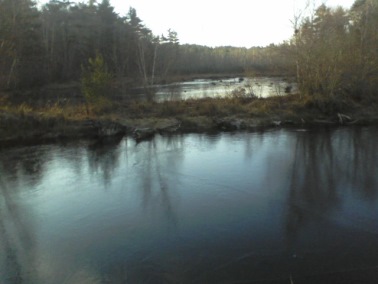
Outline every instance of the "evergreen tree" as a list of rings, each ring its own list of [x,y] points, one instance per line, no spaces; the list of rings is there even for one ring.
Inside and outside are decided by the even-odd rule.
[[[96,107],[102,107],[106,104],[107,100],[107,95],[109,91],[111,80],[111,76],[107,70],[106,64],[101,54],[97,53],[95,58],[90,58],[88,61],[88,66],[86,67],[82,66],[81,86],[82,92],[85,98],[86,102],[87,109],[87,113],[89,113],[91,108]]]

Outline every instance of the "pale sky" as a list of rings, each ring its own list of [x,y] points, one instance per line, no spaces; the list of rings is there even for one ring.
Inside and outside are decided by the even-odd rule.
[[[123,16],[127,14],[130,6],[136,9],[137,14],[154,34],[159,35],[166,32],[169,28],[177,32],[181,45],[186,43],[212,46],[242,46],[246,47],[259,46],[265,46],[271,43],[280,43],[291,37],[293,30],[291,22],[295,14],[303,10],[309,0],[188,0],[110,0],[111,4],[119,15]],[[319,6],[323,2],[330,6],[336,6],[340,5],[349,9],[355,0],[312,0],[309,9]],[[87,0],[76,0],[76,2],[86,2]],[[40,2],[47,2],[47,0],[40,0]]]

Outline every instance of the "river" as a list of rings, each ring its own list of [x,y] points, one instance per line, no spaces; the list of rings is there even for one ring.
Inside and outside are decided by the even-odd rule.
[[[378,132],[376,126],[352,128],[282,129],[248,133],[191,134],[168,136],[156,136],[154,140],[138,143],[128,137],[104,143],[86,141],[7,148],[0,151],[0,283],[230,283],[344,283],[376,283],[378,274]]]
[[[208,97],[224,97],[236,95],[263,97],[278,96],[297,92],[297,87],[293,80],[281,77],[255,77],[251,78],[247,77],[232,77],[234,78],[212,79],[197,79],[189,81],[158,85],[153,86],[155,93],[155,100],[160,102],[168,100],[189,99],[196,99]],[[131,98],[144,98],[145,89],[141,88],[137,88],[129,91]]]

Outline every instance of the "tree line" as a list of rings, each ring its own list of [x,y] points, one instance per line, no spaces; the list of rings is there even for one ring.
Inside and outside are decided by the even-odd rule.
[[[0,89],[31,88],[54,82],[79,81],[85,68],[99,56],[113,80],[117,82],[135,83],[145,86],[152,85],[158,80],[163,80],[173,75],[220,73],[235,74],[290,74],[296,76],[301,94],[324,94],[332,98],[339,94],[359,96],[371,96],[376,94],[378,85],[378,0],[356,0],[351,9],[331,8],[323,4],[307,16],[296,15],[293,20],[293,36],[282,44],[263,47],[241,48],[227,46],[215,48],[197,45],[180,44],[178,34],[170,29],[163,35],[154,35],[138,16],[136,10],[131,7],[125,16],[118,15],[108,0],[103,0],[98,3],[93,0],[77,4],[64,0],[52,0],[38,9],[35,2],[31,0],[0,0]]]
[[[97,5],[96,1],[90,0],[86,3],[75,4],[66,0],[51,0],[38,10],[33,0],[0,0],[0,88],[27,88],[54,82],[65,82],[80,79],[82,66],[88,64],[88,60],[100,54],[106,64],[108,72],[121,81],[125,78],[145,84],[153,84],[156,77],[165,78],[173,74],[214,73],[240,73],[253,69],[261,71],[284,69],[284,63],[280,65],[279,46],[247,48],[223,47],[212,48],[198,45],[180,45],[177,33],[169,29],[165,35],[154,35],[138,16],[135,9],[130,8],[126,16],[119,16],[107,0],[103,0]]]
[[[272,44],[265,47],[253,47],[249,48],[226,46],[213,48],[204,46],[194,45],[181,45],[179,49],[179,53],[174,70],[177,74],[192,74],[215,73],[261,75],[262,74],[273,75],[294,74],[294,70],[291,58],[282,55],[286,53],[289,47],[287,43],[277,45]]]
[[[177,34],[173,31],[169,30],[166,36],[156,36],[146,27],[138,16],[135,9],[131,8],[126,16],[122,17],[115,13],[108,0],[102,0],[98,5],[94,0],[90,0],[86,3],[73,4],[67,0],[52,0],[45,5],[41,9],[37,9],[35,1],[30,0],[0,0],[0,84],[1,88],[18,88],[38,86],[52,82],[63,82],[80,79],[81,73],[81,66],[88,64],[88,60],[100,54],[106,64],[109,73],[116,78],[127,77],[133,78],[149,76],[152,69],[166,74],[170,59],[167,54],[173,54],[178,43]],[[156,51],[160,52],[157,58]]]

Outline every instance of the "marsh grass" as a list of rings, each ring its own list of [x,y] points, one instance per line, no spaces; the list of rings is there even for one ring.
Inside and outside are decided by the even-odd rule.
[[[310,96],[301,96],[293,94],[294,95],[277,96],[266,98],[262,98],[239,96],[230,96],[222,98],[212,98],[194,99],[167,101],[159,103],[146,101],[135,101],[123,106],[121,115],[138,118],[151,117],[175,117],[184,115],[187,116],[202,116],[217,117],[234,115],[243,117],[252,117],[287,116],[330,115],[338,114],[336,112],[352,111],[357,108],[361,107],[361,105],[348,100],[336,100],[322,97]]]
[[[47,117],[59,117],[65,119],[79,120],[91,118],[106,117],[120,117],[139,118],[160,117],[197,116],[204,116],[215,117],[232,115],[249,117],[254,116],[291,115],[314,115],[318,114],[325,115],[332,115],[338,112],[351,111],[363,107],[360,102],[344,98],[328,98],[321,96],[301,96],[293,94],[285,96],[277,96],[266,98],[260,98],[244,96],[230,96],[222,98],[209,98],[166,101],[157,103],[153,101],[141,100],[122,103],[105,99],[93,106],[88,115],[85,104],[66,105],[62,105],[58,103],[41,107],[37,107],[24,103],[17,105],[8,103],[3,99],[0,100],[0,111],[6,112],[21,116],[36,114]]]
[[[192,99],[157,102],[144,100],[123,102],[119,102],[107,100],[94,106],[88,114],[86,104],[64,104],[56,103],[43,106],[32,106],[26,103],[16,104],[9,103],[3,98],[0,102],[0,131],[5,137],[20,133],[37,131],[41,133],[70,131],[70,128],[85,124],[89,120],[106,120],[123,122],[127,125],[133,126],[135,123],[151,125],[156,121],[173,118],[178,120],[189,129],[197,130],[206,129],[215,118],[234,117],[259,120],[268,122],[273,120],[310,121],[316,119],[336,120],[338,112],[355,118],[364,117],[378,119],[378,108],[377,103],[364,104],[349,98],[340,98],[336,99],[319,96],[301,96],[293,94],[291,95],[262,98],[239,96],[232,96],[221,98],[214,98]]]

